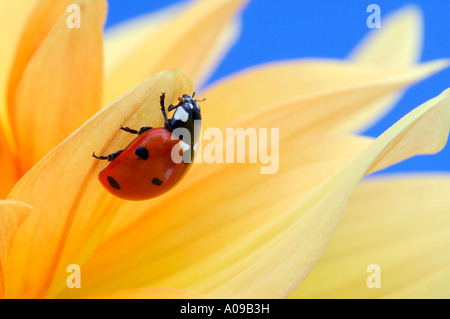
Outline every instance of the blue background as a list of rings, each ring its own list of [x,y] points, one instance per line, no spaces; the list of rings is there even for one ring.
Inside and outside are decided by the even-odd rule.
[[[270,61],[304,57],[344,58],[369,30],[365,22],[370,13],[366,12],[367,6],[372,3],[380,5],[381,17],[408,4],[414,4],[422,10],[424,19],[424,42],[421,61],[443,58],[450,58],[450,0],[409,1],[399,0],[368,1],[358,0],[323,0],[319,1],[299,0],[252,0],[242,14],[242,31],[240,37],[223,62],[214,74],[210,81],[216,80],[226,75],[250,66]],[[450,86],[450,68],[445,70],[423,81],[409,89],[399,103],[379,122],[362,133],[369,136],[377,137],[393,124],[415,107],[436,96]],[[156,1],[146,0],[110,0],[106,28],[128,19],[180,2],[172,0],[160,0]],[[440,154],[429,156],[417,156],[387,169],[382,172],[443,171],[450,172],[450,144]]]

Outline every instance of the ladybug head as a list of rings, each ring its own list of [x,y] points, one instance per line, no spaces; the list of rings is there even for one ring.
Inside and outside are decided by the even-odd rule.
[[[206,100],[206,98],[200,99],[202,100],[194,99],[196,93],[194,91],[191,96],[187,94],[182,94],[184,95],[180,98],[178,98],[179,104],[186,103],[193,103],[195,105],[196,102],[202,102]]]
[[[179,113],[183,113],[182,114],[186,113],[194,120],[201,120],[200,107],[197,103],[197,102],[201,102],[205,100],[205,99],[200,100],[194,99],[195,93],[195,91],[192,95],[192,97],[188,94],[183,94],[182,98],[178,98],[179,103],[175,105],[171,105],[168,109],[168,111],[171,111],[175,109],[182,108]]]
[[[193,93],[192,96],[185,94],[179,99],[179,103],[176,105],[172,105],[167,109],[170,111],[174,109],[175,110],[168,126],[170,130],[184,142],[193,147],[196,145],[201,132],[201,113],[200,106],[197,104],[198,100],[194,99],[195,93]],[[190,139],[189,143],[186,139],[186,134],[181,129],[188,130],[191,141]],[[190,154],[193,156],[193,153]]]
[[[195,91],[192,96],[191,98],[191,96],[187,94],[182,94],[184,95],[180,98],[179,99],[180,103],[188,103],[192,101],[193,101],[193,97],[195,96]]]

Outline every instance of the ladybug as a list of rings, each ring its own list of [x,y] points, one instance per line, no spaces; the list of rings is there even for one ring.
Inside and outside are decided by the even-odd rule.
[[[165,92],[160,95],[160,103],[165,125],[159,128],[141,127],[139,131],[121,126],[121,130],[129,133],[138,135],[125,149],[117,151],[106,156],[96,156],[95,152],[91,155],[96,159],[110,161],[109,165],[99,173],[99,179],[102,185],[112,194],[120,198],[128,200],[143,200],[156,197],[168,191],[178,183],[190,168],[198,145],[198,139],[201,129],[201,116],[200,107],[197,103],[205,100],[194,100],[195,91],[192,95],[184,94],[179,100],[179,104],[168,106],[168,112],[175,110],[171,119],[168,119],[165,106]]]

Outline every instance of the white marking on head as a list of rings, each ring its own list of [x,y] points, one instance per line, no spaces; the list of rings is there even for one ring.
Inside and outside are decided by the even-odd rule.
[[[198,103],[195,103],[195,105],[198,111],[199,109],[200,111],[200,107]]]
[[[189,106],[191,110],[194,108],[194,107],[192,103],[190,101]]]
[[[173,116],[174,119],[177,120],[181,120],[182,122],[186,122],[188,120],[189,116],[189,114],[185,111],[183,107],[178,107],[175,112]]]

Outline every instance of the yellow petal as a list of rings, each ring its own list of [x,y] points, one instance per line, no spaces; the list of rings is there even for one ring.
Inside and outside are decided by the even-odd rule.
[[[13,63],[20,37],[27,20],[38,0],[25,0],[23,1],[2,1],[0,4],[0,38],[3,42],[2,50],[0,50],[0,94],[1,98],[0,107],[0,118],[2,122],[7,119],[6,96],[7,83],[9,78],[11,66]]]
[[[175,4],[163,10],[130,20],[113,27],[106,31],[104,44],[105,78],[109,78],[123,62],[127,60],[129,55],[140,50],[143,44],[149,41],[148,39],[156,34],[162,28],[176,19],[185,6],[180,4]],[[227,23],[211,42],[209,50],[204,52],[203,62],[196,71],[195,80],[197,87],[202,85],[207,78],[217,65],[230,46],[235,42],[240,30],[240,25],[239,21],[232,21]],[[144,67],[149,62],[148,58],[141,62]],[[111,100],[117,96],[111,96]],[[128,77],[133,74],[127,74]],[[107,94],[109,92],[107,87]]]
[[[167,8],[128,20],[112,27],[106,30],[104,36],[104,60],[105,78],[108,78],[124,60],[126,60],[128,55],[137,50],[147,38],[155,34],[160,28],[174,20],[185,6],[181,4],[175,4]],[[114,99],[118,96],[113,96]]]
[[[415,143],[415,153],[427,153],[439,151],[446,143],[450,127],[450,89],[417,108],[398,122],[383,134],[343,169],[314,191],[310,198],[282,218],[284,228],[266,241],[264,245],[260,245],[257,250],[247,251],[245,245],[236,246],[236,251],[241,250],[239,264],[217,271],[208,280],[221,279],[214,290],[203,291],[202,289],[195,289],[213,297],[222,296],[249,297],[286,297],[292,293],[306,277],[315,265],[329,240],[350,195],[356,185],[366,172],[381,162],[392,162],[411,155],[411,148],[405,148],[407,143]],[[270,233],[267,229],[265,233],[258,234],[259,238]],[[402,155],[397,150],[406,149]],[[202,266],[211,266],[203,261]]]
[[[385,68],[323,60],[305,60],[269,64],[253,68],[236,74],[213,85],[201,94],[207,98],[206,107],[202,108],[205,127],[216,127],[228,124],[236,118],[245,116],[250,124],[256,118],[266,121],[259,127],[283,127],[279,132],[284,136],[303,134],[315,134],[325,132],[348,132],[360,127],[367,119],[367,114],[374,115],[373,102],[383,96],[389,95],[449,65],[449,61],[443,60],[423,64],[419,66],[404,68]]]
[[[372,30],[348,56],[352,61],[366,65],[383,66],[390,66],[395,67],[412,65],[420,60],[420,54],[422,49],[423,31],[422,15],[418,8],[411,6],[407,6],[387,16],[382,22],[382,28]],[[379,99],[373,103],[357,122],[362,124],[355,123],[355,129],[362,129],[375,122],[387,112],[391,107],[395,105],[404,92],[399,91],[391,95],[385,96]]]
[[[4,44],[0,53],[0,155],[0,176],[2,176],[0,183],[0,198],[5,198],[8,193],[17,180],[20,173],[19,167],[16,162],[16,155],[13,134],[10,125],[7,104],[7,91],[11,68],[14,62],[21,35],[30,16],[38,1],[36,0],[26,0],[22,1],[2,1],[0,4],[0,38]]]
[[[31,13],[26,21],[26,23],[23,27],[23,33],[17,35],[18,44],[15,52],[9,82],[9,93],[10,105],[13,101],[10,99],[14,99],[14,93],[21,78],[29,62],[51,30],[66,10],[66,9],[71,2],[68,0],[55,1],[51,0],[43,0],[38,2],[34,1],[36,5],[28,8]]]
[[[81,0],[76,3],[80,6],[81,28],[68,28],[67,21],[73,13],[64,10],[58,21],[33,55],[23,72],[13,95],[11,114],[11,120],[17,140],[19,154],[23,154],[21,161],[22,170],[26,171],[100,108],[102,80],[102,32],[105,9],[104,1]]]
[[[368,171],[419,153],[437,152],[445,144],[450,126],[450,91],[446,91],[413,111],[393,126],[362,152],[342,166],[330,165],[322,178],[318,178],[319,167],[314,167],[306,171],[293,169],[295,161],[300,159],[305,149],[290,147],[294,156],[280,159],[280,163],[289,165],[284,174],[278,173],[265,180],[246,166],[229,168],[201,183],[190,185],[189,189],[179,188],[181,196],[175,191],[147,206],[127,209],[143,216],[131,226],[105,242],[84,267],[87,290],[98,289],[108,290],[141,285],[169,286],[192,290],[214,297],[286,297],[294,291],[311,271],[324,249],[338,221],[353,188]],[[312,185],[299,183],[300,178],[315,181]],[[307,193],[301,193],[302,185],[309,185]],[[146,215],[140,213],[140,209],[153,212]],[[171,208],[164,209],[169,201]],[[333,156],[340,154],[333,150]],[[294,197],[299,192],[300,199]],[[227,201],[222,201],[224,194]],[[140,238],[139,245],[135,238]]]
[[[218,59],[227,48],[234,37],[235,27],[229,22],[247,0],[218,0],[214,1],[204,0],[197,0],[184,10],[170,23],[159,29],[156,34],[151,34],[141,45],[128,55],[126,60],[112,72],[106,80],[104,101],[108,102],[151,74],[170,68],[178,68],[186,73],[197,83],[202,80],[210,71],[213,59]]]
[[[372,30],[350,54],[350,59],[362,64],[388,66],[406,66],[416,62],[419,60],[422,47],[423,29],[422,16],[420,10],[413,6],[407,6],[387,16],[382,22],[382,28]]]
[[[22,223],[32,210],[31,206],[20,202],[8,200],[0,200],[0,262],[3,263],[8,253],[10,246],[15,235],[17,231]]]
[[[177,287],[191,290],[197,284],[215,284],[207,278],[201,279],[201,272],[208,276],[220,268],[216,265],[228,262],[220,256],[227,251],[229,245],[246,242],[245,237],[262,225],[275,224],[284,208],[291,207],[304,198],[316,187],[368,145],[371,139],[348,136],[338,137],[324,136],[301,140],[295,144],[287,145],[280,150],[280,167],[278,173],[271,175],[261,175],[259,166],[229,164],[225,165],[195,164],[188,177],[178,186],[165,195],[147,202],[122,202],[118,214],[129,219],[115,220],[115,231],[110,232],[100,247],[83,267],[83,280],[84,290],[75,291],[66,289],[62,297],[83,295],[151,285],[161,286],[160,282],[170,283],[169,287]],[[255,249],[259,242],[247,242],[250,249]],[[208,266],[215,266],[207,271],[201,266],[205,259]],[[213,171],[218,166],[222,168],[218,171]],[[284,190],[274,193],[274,189]],[[205,177],[205,171],[211,171]],[[203,175],[200,180],[197,175]]]
[[[381,67],[386,71],[391,67],[395,69],[390,71],[395,72],[401,70],[407,71],[407,67],[418,61],[421,48],[421,21],[420,12],[412,7],[407,7],[386,18],[381,29],[371,32],[369,37],[363,40],[351,56],[352,61],[361,66],[353,65],[332,67],[331,63],[323,65],[306,61],[306,67],[300,62],[292,62],[271,64],[250,69],[232,76],[213,85],[201,94],[208,97],[208,101],[215,106],[212,115],[204,118],[213,118],[224,123],[237,114],[246,114],[250,110],[259,109],[272,106],[283,101],[294,102],[306,95],[353,86],[370,85],[370,80],[382,79],[382,71],[376,69]],[[387,111],[400,97],[400,90],[417,81],[426,77],[447,66],[448,62],[435,69],[431,68],[423,73],[413,76],[388,94],[384,92],[381,96],[375,96],[369,101],[363,103],[350,114],[342,112],[346,119],[333,129],[344,131],[356,131],[364,128],[371,124]],[[384,73],[386,81],[389,81],[390,74]],[[322,114],[326,114],[328,110],[318,109]],[[242,92],[240,88],[246,86],[246,91]],[[373,66],[372,70],[363,67]],[[310,118],[306,117],[306,122],[310,122]],[[286,113],[294,114],[292,110]],[[267,90],[260,89],[271,87]],[[325,102],[322,107],[327,107]],[[411,67],[411,71],[416,67]],[[218,114],[222,116],[212,116]]]
[[[174,70],[160,73],[148,79],[98,113],[44,158],[18,182],[8,197],[28,203],[35,207],[35,211],[22,226],[17,235],[9,255],[5,273],[6,295],[12,297],[36,297],[51,296],[65,285],[67,275],[66,268],[69,264],[82,264],[96,246],[114,214],[114,206],[121,201],[110,195],[101,187],[96,175],[107,164],[92,158],[92,153],[107,154],[122,148],[130,142],[133,137],[119,130],[121,124],[138,128],[144,123],[153,127],[161,126],[163,120],[160,112],[159,99],[161,92],[165,91],[167,103],[171,103],[184,93],[194,90],[188,78],[181,72]]]
[[[0,183],[0,199],[5,198],[14,185],[17,181],[19,177],[19,168],[11,151],[5,137],[3,130],[0,129],[0,174],[1,178]]]
[[[450,254],[448,248],[450,244],[450,200],[448,193],[450,186],[450,176],[446,175],[415,176],[380,177],[367,180],[357,187],[330,242],[316,267],[291,297],[296,298],[450,298],[450,291],[448,285],[450,281]],[[381,288],[368,288],[367,281],[373,270],[367,271],[368,266],[374,264],[379,265]]]
[[[192,73],[194,74],[196,87],[202,87],[218,66],[230,49],[235,43],[240,35],[241,27],[241,23],[239,18],[235,18],[230,21],[219,31],[210,44],[209,50],[204,52],[203,60],[197,64],[192,66]]]
[[[14,238],[21,224],[32,211],[32,207],[26,204],[14,201],[0,200],[0,298],[3,298],[4,294],[3,267],[11,245]]]
[[[92,298],[96,299],[204,299],[208,298],[208,297],[189,291],[180,289],[170,288],[151,287],[147,288],[142,288],[125,290],[112,292],[107,294],[98,295]]]

